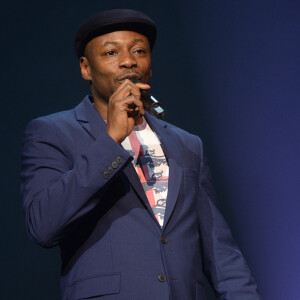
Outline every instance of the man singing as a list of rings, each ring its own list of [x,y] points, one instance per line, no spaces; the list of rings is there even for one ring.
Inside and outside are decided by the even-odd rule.
[[[62,259],[61,294],[63,300],[89,299],[126,300],[173,300],[206,299],[203,284],[203,273],[207,277],[218,299],[237,300],[258,300],[257,287],[241,253],[233,240],[227,225],[219,211],[211,185],[200,139],[153,116],[148,90],[151,73],[151,52],[156,38],[156,25],[150,18],[141,12],[123,9],[100,12],[86,21],[79,29],[75,38],[75,49],[79,59],[82,77],[90,82],[91,94],[85,97],[74,109],[35,119],[27,125],[23,142],[22,167],[22,198],[28,232],[35,241],[45,247],[60,246]]]

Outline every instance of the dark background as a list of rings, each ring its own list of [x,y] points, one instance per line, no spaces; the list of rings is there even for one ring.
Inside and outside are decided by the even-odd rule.
[[[59,299],[59,282],[60,262],[58,249],[45,250],[29,240],[26,234],[19,193],[19,179],[21,138],[26,124],[33,118],[73,107],[78,104],[89,89],[89,85],[81,79],[78,64],[73,47],[73,38],[80,23],[93,14],[104,9],[119,8],[131,8],[141,10],[150,15],[157,23],[159,32],[153,56],[152,94],[163,103],[167,112],[166,120],[202,137],[222,210],[259,285],[262,296],[267,300],[300,300],[300,192],[299,173],[300,59],[300,0],[246,1],[223,0],[165,1],[113,1],[28,1],[12,0],[2,2],[0,23],[1,79],[1,198],[0,223],[1,227],[0,264],[0,298],[6,300],[35,300]]]

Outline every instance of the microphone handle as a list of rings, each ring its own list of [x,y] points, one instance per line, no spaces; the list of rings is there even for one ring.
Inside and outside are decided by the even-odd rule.
[[[151,95],[148,94],[147,91],[143,91],[142,89],[141,94],[141,98],[145,107],[146,110],[153,115],[159,119],[163,119],[165,115],[165,112],[161,105],[161,103]]]

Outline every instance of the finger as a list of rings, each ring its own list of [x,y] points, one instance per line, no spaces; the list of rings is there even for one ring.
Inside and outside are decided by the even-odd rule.
[[[123,80],[121,84],[121,86],[125,83],[130,83],[134,85],[139,87],[141,89],[146,89],[144,90],[150,89],[150,85],[149,84],[138,81],[134,81],[134,79],[132,79],[128,78],[128,79]]]
[[[139,98],[140,96],[140,90],[148,90],[151,88],[149,84],[139,82],[135,83],[128,79],[125,79],[120,86],[116,91],[121,92],[129,92],[129,94],[133,94],[138,96]]]
[[[125,97],[125,98],[114,101],[113,105],[116,106],[118,106],[121,110],[125,110],[130,109],[128,110],[133,110],[137,107],[139,107],[140,108],[136,110],[141,110],[143,107],[143,102],[138,98],[134,95],[132,95]]]
[[[133,99],[133,101],[132,102],[128,104],[127,111],[127,112],[129,111],[133,114],[130,114],[131,117],[131,115],[136,117],[137,116],[141,116],[145,114],[145,112],[143,102],[137,99]],[[132,98],[129,99],[132,100]]]
[[[151,88],[150,85],[143,83],[139,82],[135,84],[139,89],[145,90],[149,90]]]
[[[138,86],[130,80],[129,79],[125,79],[123,83],[121,85],[123,90],[124,89],[130,89],[134,90],[138,92],[139,90]]]
[[[126,111],[128,114],[128,116],[143,116],[145,112],[144,111],[144,107],[142,106],[137,106],[134,104],[130,104],[126,110]]]
[[[127,114],[128,118],[133,118],[134,120],[135,125],[137,125],[141,124],[142,120],[143,113],[142,115],[141,112],[138,106],[136,106],[135,109],[128,111],[127,110]]]
[[[111,99],[117,99],[124,98],[130,95],[135,95],[140,98],[140,89],[133,83],[130,80],[126,79],[118,88],[111,97]]]

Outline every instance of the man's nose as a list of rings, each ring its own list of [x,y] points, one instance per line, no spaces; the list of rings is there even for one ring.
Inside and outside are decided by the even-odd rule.
[[[137,62],[135,57],[134,54],[129,51],[128,51],[124,53],[123,52],[121,56],[120,54],[120,59],[119,64],[120,68],[135,68],[137,66]]]

